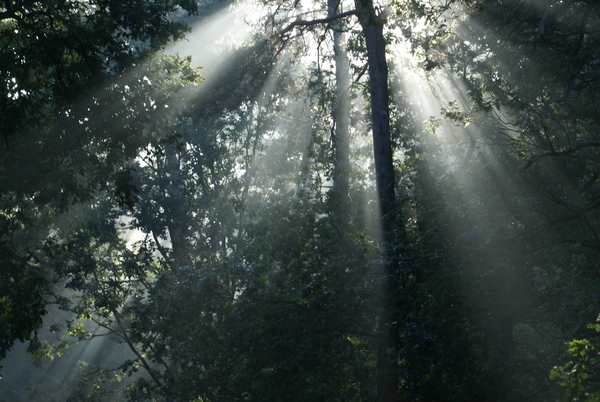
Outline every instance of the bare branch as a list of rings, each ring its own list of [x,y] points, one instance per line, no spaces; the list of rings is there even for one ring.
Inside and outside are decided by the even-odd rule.
[[[535,162],[540,159],[545,157],[549,157],[567,155],[578,151],[583,149],[595,147],[600,147],[600,142],[594,142],[592,143],[587,143],[578,145],[566,150],[560,151],[553,151],[536,155],[530,158],[522,169],[522,171],[527,169]]]
[[[279,32],[279,35],[283,35],[291,31],[294,27],[301,26],[311,26],[315,25],[328,23],[352,15],[358,15],[359,10],[352,10],[346,12],[340,13],[326,18],[311,20],[297,20],[291,23],[286,27]]]

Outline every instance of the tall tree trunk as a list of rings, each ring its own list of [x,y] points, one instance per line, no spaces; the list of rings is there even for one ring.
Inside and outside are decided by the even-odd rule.
[[[393,226],[397,210],[395,206],[395,181],[392,151],[389,114],[388,72],[383,31],[384,21],[377,15],[372,0],[354,0],[359,20],[365,37],[369,70],[369,83],[371,100],[371,116],[377,191],[379,198],[385,254],[385,274],[387,279],[384,286],[383,305],[379,320],[379,335],[377,373],[377,402],[397,402],[399,385],[397,357],[400,343],[397,312],[397,300],[394,296],[399,288],[397,260],[394,256],[392,244],[394,240]]]
[[[333,115],[335,130],[333,134],[334,161],[333,176],[333,194],[337,207],[335,214],[342,233],[347,233],[350,215],[349,191],[350,158],[349,143],[350,119],[350,99],[349,95],[350,81],[349,64],[345,46],[345,37],[344,33],[345,23],[344,19],[338,19],[330,22],[330,27],[333,31],[333,46],[336,71],[336,88]],[[328,15],[332,16],[341,12],[341,0],[328,0]]]
[[[188,246],[186,238],[187,225],[186,222],[186,213],[184,203],[183,185],[181,175],[180,157],[175,150],[167,150],[166,171],[170,174],[171,181],[168,187],[169,201],[168,205],[164,205],[168,230],[171,244],[172,252],[171,257],[177,266],[189,265]]]

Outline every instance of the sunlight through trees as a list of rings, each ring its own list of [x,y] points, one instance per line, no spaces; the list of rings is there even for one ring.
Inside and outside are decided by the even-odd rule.
[[[600,124],[596,97],[600,90],[600,5],[590,0],[490,0],[220,1],[0,1],[0,339],[0,401],[375,401],[596,401],[600,392],[596,351],[599,343],[600,245]]]

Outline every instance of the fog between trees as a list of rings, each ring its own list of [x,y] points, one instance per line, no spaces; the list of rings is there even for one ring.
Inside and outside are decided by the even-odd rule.
[[[244,4],[185,1],[74,1],[0,3],[0,132],[0,356],[6,380],[31,353],[46,371],[85,345],[103,340],[105,350],[126,350],[109,361],[83,363],[66,373],[62,386],[78,391],[54,396],[23,392],[23,400],[148,401],[505,401],[597,401],[598,288],[600,136],[596,97],[600,84],[600,6],[593,1],[489,0],[437,1],[273,2]],[[13,397],[0,383],[0,400]]]

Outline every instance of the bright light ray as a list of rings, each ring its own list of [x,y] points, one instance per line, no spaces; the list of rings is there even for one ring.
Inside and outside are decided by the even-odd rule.
[[[469,143],[470,137],[464,128],[455,126],[445,119],[442,112],[450,105],[454,105],[461,113],[469,110],[469,103],[463,88],[456,86],[456,82],[450,80],[441,73],[437,72],[426,74],[419,65],[417,60],[411,53],[407,43],[400,43],[393,50],[392,57],[395,62],[396,71],[391,72],[398,77],[398,87],[392,89],[400,97],[406,98],[411,107],[417,121],[418,128],[421,132],[421,139],[426,143],[449,146],[462,145],[466,149]],[[456,157],[447,152],[444,163],[450,167],[456,163]]]
[[[192,55],[193,65],[202,67],[201,74],[208,83],[217,75],[222,67],[227,64],[234,50],[250,40],[252,33],[252,26],[257,21],[260,10],[252,6],[250,1],[242,1],[233,6],[219,11],[207,19],[201,19],[197,22],[190,21],[192,30],[184,39],[167,47],[164,52],[168,54],[178,53],[182,56]],[[251,12],[248,10],[256,10]]]
[[[78,393],[78,388],[84,380],[83,375],[85,369],[91,370],[94,366],[111,367],[117,366],[128,358],[135,359],[134,355],[127,345],[118,343],[106,336],[102,336],[73,345],[64,350],[63,356],[36,364],[29,358],[24,359],[26,344],[18,343],[2,362],[4,368],[2,382],[2,400],[19,401],[79,400]],[[44,317],[44,328],[53,323],[63,322],[67,319],[72,319],[72,316],[60,310],[55,306],[50,306],[48,314]],[[109,383],[105,384],[107,390],[121,388],[140,375],[125,378],[121,383]],[[86,329],[95,335],[105,334],[107,330],[91,323],[86,325]],[[54,334],[44,331],[40,331],[40,340],[54,341]],[[88,367],[80,366],[79,362],[88,362]]]
[[[471,105],[464,86],[449,73],[433,72],[427,75],[418,66],[415,58],[401,56],[409,53],[405,47],[396,47],[397,71],[401,78],[400,88],[394,89],[408,98],[414,113],[423,123],[420,129],[421,140],[428,149],[424,155],[433,172],[436,166],[443,166],[443,173],[465,191],[470,191],[463,173],[466,168],[479,169],[486,162],[480,158],[489,158],[490,152],[484,156],[477,154],[484,145],[480,133],[482,121],[459,120],[451,121],[445,115],[452,112],[455,117],[467,112],[466,116],[470,116]],[[456,194],[456,196],[473,209],[466,213],[464,220],[471,216],[481,216],[481,205],[475,194]],[[473,222],[470,229],[478,233],[480,239],[485,239],[493,229],[488,222]],[[494,177],[496,188],[503,188],[510,182],[501,168]],[[449,238],[453,238],[460,234],[450,225],[447,230]],[[496,161],[490,160],[490,165],[498,166]],[[426,175],[433,173],[426,171],[420,173]],[[452,199],[446,202],[453,203]],[[507,194],[510,189],[505,189]]]
[[[514,117],[504,110],[498,109],[482,114],[467,113],[469,124],[450,124],[442,111],[454,105],[456,113],[473,112],[465,87],[450,74],[435,73],[427,77],[413,65],[417,60],[399,55],[409,54],[406,48],[398,47],[396,51],[397,73],[402,78],[400,88],[394,88],[408,98],[416,114],[426,123],[433,120],[441,124],[433,134],[427,132],[425,123],[420,129],[422,142],[432,144],[431,151],[425,153],[427,167],[419,174],[432,175],[433,169],[443,165],[442,174],[434,179],[438,186],[447,186],[442,193],[446,198],[437,197],[441,205],[446,204],[445,215],[438,217],[446,222],[444,233],[466,270],[460,276],[474,292],[466,295],[486,305],[477,308],[486,309],[492,320],[510,323],[508,338],[518,344],[518,331],[527,330],[527,324],[519,321],[518,316],[525,307],[518,298],[522,287],[529,285],[522,282],[523,257],[518,249],[518,241],[527,237],[527,219],[532,219],[530,210],[525,211],[518,201],[511,198],[531,194],[532,189],[527,187],[527,181],[516,175],[510,147],[516,141],[529,142],[528,134],[511,122]],[[555,164],[555,160],[542,160],[537,178],[564,189],[573,203],[581,202],[581,208],[585,208],[585,201],[573,184]],[[487,50],[476,61],[491,67],[498,65],[508,70],[517,60],[493,60],[494,64],[485,61],[498,56]],[[468,21],[469,35],[483,35],[485,31],[473,21]],[[487,36],[492,49],[500,43],[500,39]],[[547,10],[537,1],[536,6],[541,17]],[[459,29],[457,33],[464,42],[470,37]],[[528,143],[534,153],[533,144]]]
[[[308,95],[307,88],[307,80],[303,78],[304,72],[302,67],[293,66],[290,52],[286,52],[278,61],[263,88],[259,103],[266,104],[268,100],[274,93],[277,82],[284,74],[299,77],[295,82],[295,93],[305,95],[296,97],[283,94],[279,102],[279,110],[274,122],[274,126],[270,132],[265,133],[263,140],[264,149],[253,162],[253,170],[257,177],[261,177],[263,181],[270,181],[279,175],[286,176],[294,172],[298,172],[307,154],[311,143],[313,114],[310,108],[310,104],[305,100]],[[270,183],[262,182],[258,187],[266,186],[272,191],[276,191],[274,182]],[[293,190],[299,184],[291,181],[287,190]]]
[[[3,396],[16,400],[40,400],[50,398],[61,400],[69,399],[71,391],[75,391],[81,378],[74,372],[78,361],[84,361],[109,367],[121,364],[127,357],[136,358],[127,346],[117,344],[109,337],[102,336],[89,341],[81,342],[68,348],[63,356],[45,364],[36,369],[31,359],[24,359],[26,344],[19,344],[8,354],[2,365],[11,369],[3,371]],[[249,6],[250,2],[243,2],[231,8],[223,10],[210,18],[195,25],[188,39],[166,49],[166,53],[177,52],[182,56],[192,55],[194,63],[203,67],[201,73],[206,82],[197,86],[199,90],[206,87],[211,81],[219,76],[219,70],[230,61],[236,49],[251,41],[251,27],[247,21],[255,21],[257,18],[256,8]],[[143,237],[143,232],[127,227],[123,232],[123,236],[130,248]],[[118,82],[113,85],[113,89],[119,87],[126,88],[128,80],[136,79],[136,69],[132,69]],[[51,313],[45,317],[44,326],[54,323],[64,322],[65,317]],[[106,333],[104,329],[99,330],[90,322],[91,331],[95,334]],[[89,96],[92,101],[104,97],[105,93],[96,93]],[[107,112],[117,112],[120,105],[114,104]],[[268,83],[264,91],[271,91]],[[126,382],[116,383],[122,388]],[[47,338],[52,343],[52,333]],[[55,383],[60,383],[61,387],[55,387]],[[124,223],[130,218],[123,217]],[[145,66],[139,66],[141,72]],[[140,374],[145,374],[141,369]]]
[[[424,142],[431,142],[444,151],[441,162],[447,166],[447,173],[460,179],[459,170],[467,161],[468,154],[477,151],[470,148],[480,140],[476,125],[458,127],[445,120],[442,111],[452,104],[461,112],[469,111],[470,105],[464,88],[455,81],[440,73],[426,77],[417,65],[417,60],[411,56],[408,46],[398,45],[393,56],[396,60],[396,73],[401,79],[400,87],[394,89],[402,96],[408,96],[414,112],[420,120]],[[258,20],[260,12],[248,12],[256,7],[249,2],[242,2],[230,8],[219,11],[208,19],[198,22],[186,39],[167,48],[165,52],[192,56],[194,65],[203,67],[201,73],[206,82],[197,87],[198,91],[209,90],[213,82],[218,82],[224,66],[229,63],[237,50],[251,41],[251,26],[247,23]],[[306,96],[294,97],[283,95],[281,109],[272,130],[263,139],[264,149],[252,163],[252,172],[259,181],[252,186],[255,191],[266,188],[277,192],[274,183],[267,183],[279,174],[290,175],[301,171],[307,160],[312,143],[313,123],[316,116]],[[284,72],[290,74],[291,61],[287,56],[279,59],[265,84],[257,101],[258,108],[267,107],[271,95],[275,94],[278,81]],[[296,94],[308,93],[306,79],[297,80]],[[302,184],[290,179],[286,191],[302,191]],[[125,236],[132,236],[128,240],[129,245],[142,238],[142,231],[132,231]],[[369,215],[378,210],[371,205],[375,200],[365,199],[365,214]],[[434,134],[427,132],[428,122],[435,122],[440,124]],[[352,146],[354,151],[367,145],[363,139],[358,138]],[[490,229],[483,221],[477,230],[483,233]],[[438,162],[436,155],[427,153],[431,163]],[[380,220],[368,218],[367,222],[380,226]],[[353,158],[352,164],[364,165],[360,158]],[[499,185],[509,181],[497,176]],[[305,71],[298,69],[293,74],[303,75]],[[305,177],[306,182],[313,181],[315,177]],[[354,126],[352,133],[361,131]],[[309,53],[309,57],[313,58],[317,55]],[[372,230],[378,231],[380,227]]]

